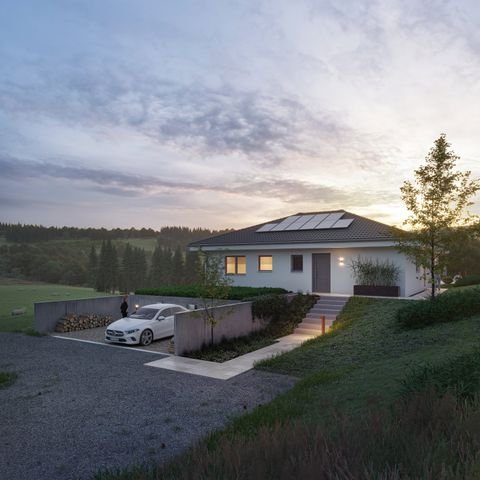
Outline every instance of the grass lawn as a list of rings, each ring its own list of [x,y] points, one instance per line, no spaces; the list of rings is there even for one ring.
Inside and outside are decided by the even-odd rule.
[[[402,389],[402,381],[411,370],[426,363],[441,364],[447,360],[471,351],[480,344],[480,315],[464,320],[436,325],[417,330],[401,330],[396,326],[395,312],[405,304],[406,300],[373,299],[354,297],[348,302],[333,331],[326,335],[309,341],[292,351],[256,365],[257,369],[300,377],[299,382],[289,391],[265,405],[258,407],[248,414],[233,420],[226,428],[207,437],[193,450],[171,463],[167,468],[149,471],[141,469],[134,474],[125,472],[106,474],[95,478],[111,480],[130,479],[191,478],[174,475],[175,469],[182,469],[184,464],[192,464],[191,471],[206,464],[205,456],[209,455],[209,462],[215,466],[223,456],[234,450],[266,436],[269,454],[283,463],[286,454],[296,459],[294,450],[288,450],[288,439],[283,454],[279,446],[273,444],[276,438],[282,438],[281,424],[290,425],[305,425],[309,428],[325,428],[331,431],[338,431],[342,424],[340,420],[346,416],[351,419],[364,418],[372,411],[386,411],[399,400]],[[265,428],[272,428],[273,434],[265,434]],[[404,445],[413,444],[410,438]],[[412,421],[413,426],[422,422]],[[347,475],[341,478],[354,478]]]
[[[116,240],[117,242],[128,243],[133,247],[141,248],[148,252],[152,253],[155,249],[157,245],[157,238],[130,238],[128,239],[120,239]]]
[[[3,280],[0,284],[0,331],[6,332],[31,330],[33,326],[34,303],[44,301],[55,301],[71,299],[78,299],[104,296],[107,294],[97,292],[91,288],[76,287],[61,285],[19,282]],[[21,315],[15,316],[11,315],[12,310],[19,308],[26,308],[26,313]]]

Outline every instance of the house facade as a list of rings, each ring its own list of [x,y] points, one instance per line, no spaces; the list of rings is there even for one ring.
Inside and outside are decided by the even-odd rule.
[[[400,274],[397,284],[400,288],[400,296],[410,296],[424,290],[424,283],[421,273],[407,257],[395,249],[395,230],[390,226],[342,210],[326,212],[300,213],[243,229],[209,238],[189,244],[191,250],[224,256],[225,274],[231,276],[234,285],[260,287],[280,287],[293,291],[340,294],[353,294],[354,278],[352,274],[351,261],[359,258],[384,261],[388,260],[399,267]]]

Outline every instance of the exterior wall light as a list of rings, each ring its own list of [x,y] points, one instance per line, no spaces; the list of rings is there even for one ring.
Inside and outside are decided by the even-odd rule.
[[[339,266],[343,266],[342,267],[345,265],[344,260],[345,260],[344,257],[338,257],[339,262]]]

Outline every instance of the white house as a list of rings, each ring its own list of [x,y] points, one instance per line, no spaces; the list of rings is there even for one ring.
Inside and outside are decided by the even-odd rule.
[[[424,282],[421,277],[421,273],[407,257],[395,249],[395,230],[390,226],[341,210],[325,212],[301,213],[191,243],[190,250],[216,253],[225,257],[225,274],[231,275],[234,285],[260,287],[280,287],[293,291],[342,294],[353,294],[354,280],[350,266],[351,260],[358,257],[383,260],[388,259],[400,268],[399,286],[401,296],[410,296],[424,290]]]

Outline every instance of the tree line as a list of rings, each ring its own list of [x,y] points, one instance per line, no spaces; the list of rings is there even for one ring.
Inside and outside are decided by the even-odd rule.
[[[29,243],[46,242],[56,240],[89,240],[96,241],[141,238],[156,238],[159,245],[166,247],[173,248],[179,245],[184,247],[194,241],[214,235],[229,231],[230,230],[213,230],[202,228],[193,228],[178,226],[167,226],[163,227],[158,231],[148,228],[135,229],[135,228],[124,229],[118,228],[113,229],[97,228],[57,227],[46,227],[41,225],[19,224],[0,222],[0,235],[4,236],[5,240],[11,243]]]
[[[132,292],[139,288],[194,284],[198,283],[199,257],[196,252],[185,252],[179,245],[173,250],[168,247],[156,246],[151,259],[150,266],[148,266],[144,249],[126,244],[121,256],[111,240],[103,241],[98,255],[93,245],[90,250],[89,259],[90,284],[99,291],[112,292],[118,291],[125,292]]]
[[[130,292],[139,288],[167,286],[185,284],[196,284],[198,280],[199,260],[197,253],[188,251],[179,245],[174,248],[157,245],[154,251],[150,254],[143,249],[123,242],[108,240],[102,240],[101,245],[90,242],[71,243],[67,242],[30,244],[0,245],[0,275],[46,282],[82,286],[89,286],[99,291],[112,292],[116,291]]]

